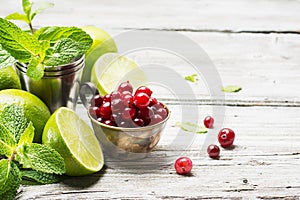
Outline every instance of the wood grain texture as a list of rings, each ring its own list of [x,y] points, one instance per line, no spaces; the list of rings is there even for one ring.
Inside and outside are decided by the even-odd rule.
[[[170,94],[170,90],[158,89],[155,94],[168,105],[172,114],[158,145],[146,160],[133,162],[120,162],[106,157],[106,167],[98,173],[84,177],[70,177],[58,184],[35,186],[22,186],[17,199],[189,199],[300,199],[300,78],[300,37],[299,32],[300,10],[300,0],[263,0],[259,1],[243,0],[232,0],[224,1],[212,0],[136,1],[107,0],[65,1],[53,0],[55,7],[44,12],[34,22],[36,26],[55,25],[95,25],[106,30],[114,37],[132,30],[168,32],[180,34],[191,40],[205,51],[215,66],[223,85],[237,85],[243,87],[239,93],[228,93],[212,98],[209,86],[206,79],[211,77],[199,75],[197,84],[184,81],[184,76],[194,74],[193,67],[188,63],[176,55],[155,49],[133,51],[127,55],[137,61],[141,66],[150,65],[159,65],[171,68],[181,76],[183,81],[189,85],[193,93],[181,90],[174,95]],[[220,159],[212,160],[205,154],[206,146],[216,142],[217,131],[223,127],[231,127],[237,134],[234,149],[222,149]],[[200,124],[207,114],[215,117],[215,126],[207,134],[199,135],[182,131],[174,125],[179,121],[194,121]],[[174,160],[180,156],[189,156],[194,163],[192,176],[180,176],[175,173],[173,166]],[[15,1],[1,0],[0,17],[21,9]],[[90,123],[83,106],[79,103],[77,113],[86,121]],[[132,44],[137,38],[133,38],[127,42]],[[187,54],[191,56],[198,55],[191,51]]]
[[[270,0],[261,0],[254,3],[250,0],[231,0],[227,1],[209,0],[184,0],[162,1],[158,0],[148,1],[143,1],[133,0],[129,1],[115,0],[94,0],[78,1],[66,0],[62,1],[58,0],[51,0],[55,3],[55,7],[47,11],[36,20],[36,24],[43,26],[47,24],[60,24],[64,25],[69,24],[83,25],[90,24],[94,24],[101,27],[119,29],[129,29],[134,28],[188,30],[195,31],[204,30],[208,30],[224,31],[229,30],[238,31],[242,30],[257,31],[299,31],[299,27],[300,15],[299,11],[300,7],[300,2],[296,0],[291,0],[287,1],[283,0],[274,1]],[[1,0],[1,15],[6,15],[12,12],[15,12],[17,7],[21,11],[20,5],[16,5],[16,1]],[[42,1],[38,0],[36,2]],[[63,17],[58,16],[63,15]]]

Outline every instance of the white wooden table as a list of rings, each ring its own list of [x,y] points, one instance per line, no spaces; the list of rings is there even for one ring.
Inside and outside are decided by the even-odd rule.
[[[191,98],[182,91],[182,99],[161,96],[170,107],[173,113],[160,142],[151,155],[154,163],[157,158],[170,155],[188,156],[193,160],[194,166],[191,176],[178,176],[173,167],[174,160],[167,159],[166,163],[159,163],[151,168],[119,166],[108,159],[105,169],[93,175],[79,178],[70,178],[58,184],[35,186],[22,186],[17,199],[155,199],[242,199],[300,199],[300,193],[300,34],[300,0],[263,0],[259,1],[243,0],[232,0],[224,1],[210,0],[136,1],[107,0],[65,1],[54,0],[55,7],[46,11],[35,20],[36,26],[55,25],[94,25],[104,29],[114,36],[129,30],[158,31],[167,31],[181,34],[197,43],[208,54],[215,66],[224,85],[239,85],[243,89],[237,93],[226,93],[225,98],[210,102],[208,87],[201,78],[197,83],[187,83],[195,89],[196,98]],[[206,115],[214,114],[213,110],[224,109],[224,115],[216,116],[216,126],[205,135],[195,135],[190,145],[183,150],[184,146],[174,145],[170,142],[176,133],[187,137],[194,133],[180,132],[178,128],[172,125],[181,120],[181,109],[183,104],[188,104],[190,108],[199,110],[199,119],[203,119]],[[236,131],[235,148],[228,150],[222,149],[220,160],[212,160],[203,151],[207,142],[206,137],[216,134],[221,127],[229,127]],[[147,52],[136,57],[142,63],[153,63],[176,67],[183,76],[191,74],[182,60],[174,59],[167,54],[163,54]],[[0,13],[2,17],[21,8],[20,3],[10,0],[1,0]],[[84,108],[79,105],[77,112],[88,121]],[[186,121],[192,120],[187,117]]]

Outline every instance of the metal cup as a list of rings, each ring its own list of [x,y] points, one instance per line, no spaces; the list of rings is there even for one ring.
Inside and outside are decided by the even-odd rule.
[[[79,90],[82,72],[85,62],[84,56],[82,56],[77,58],[73,61],[68,64],[63,65],[59,66],[46,66],[44,71],[44,75],[42,79],[38,80],[32,80],[26,75],[27,67],[25,64],[20,63],[16,63],[16,68],[22,85],[22,89],[27,91],[35,95],[41,99],[48,107],[52,113],[58,108],[63,106],[75,110],[78,97]]]

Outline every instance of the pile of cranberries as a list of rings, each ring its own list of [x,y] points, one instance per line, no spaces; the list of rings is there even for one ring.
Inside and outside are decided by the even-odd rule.
[[[228,128],[224,128],[219,131],[218,138],[218,140],[222,148],[228,148],[232,146],[235,138],[235,134],[234,131]],[[181,175],[185,175],[190,173],[192,169],[192,161],[187,157],[179,157],[175,162],[174,166],[177,173]],[[207,152],[209,156],[210,157],[214,159],[218,158],[220,154],[220,149],[217,145],[213,144],[212,144],[207,147]],[[213,128],[214,118],[210,116],[206,116],[203,122],[205,127],[208,128]]]
[[[133,88],[131,84],[127,81],[120,84],[117,90],[111,93],[104,96],[98,95],[100,94],[94,96],[91,101],[91,106],[89,110],[91,116],[99,122],[111,126],[121,127],[128,128],[140,127],[157,124],[167,118],[168,114],[168,110],[166,108],[163,103],[159,102],[156,98],[152,97],[152,91],[148,87],[144,86],[139,87],[133,94]]]

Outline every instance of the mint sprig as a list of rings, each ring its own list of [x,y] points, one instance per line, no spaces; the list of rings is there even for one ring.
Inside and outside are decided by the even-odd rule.
[[[32,26],[32,21],[37,14],[53,4],[43,4],[34,11],[32,8],[33,4],[28,0],[23,0],[22,3],[24,13],[14,13],[6,17],[6,19],[0,18],[0,68],[6,67],[18,62],[23,63],[27,65],[27,75],[34,80],[40,80],[44,75],[45,66],[56,66],[66,64],[73,60],[75,58],[85,53],[91,46],[93,42],[92,38],[80,28],[74,27],[45,27],[40,29],[35,32]],[[21,30],[17,25],[7,20],[20,20],[25,22],[30,26],[31,33]]]
[[[23,107],[14,104],[6,107],[0,115],[0,159],[0,199],[14,199],[17,191],[21,183],[21,176],[28,177],[31,173],[31,178],[41,183],[52,182],[58,179],[55,174],[59,175],[65,173],[65,169],[64,160],[58,152],[48,146],[40,144],[32,143],[34,136],[34,128],[32,122],[28,122],[25,116]],[[24,174],[20,172],[25,171]],[[34,171],[29,173],[28,171]]]

